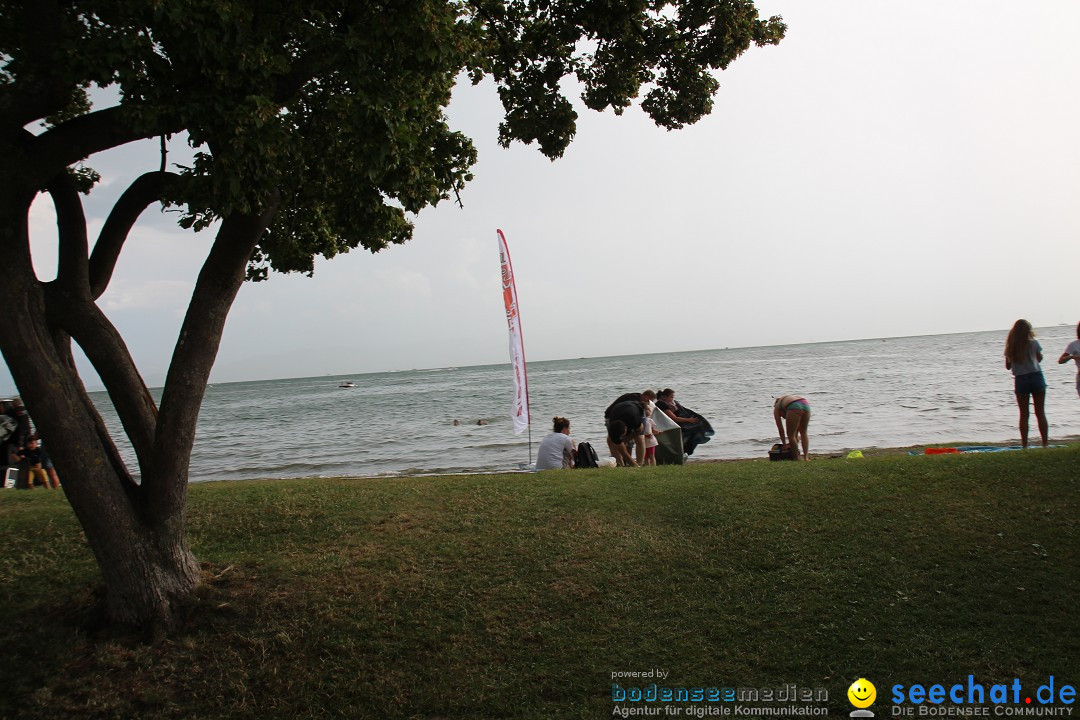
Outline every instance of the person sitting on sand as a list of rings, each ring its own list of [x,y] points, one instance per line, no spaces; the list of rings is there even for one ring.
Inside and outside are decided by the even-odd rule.
[[[556,415],[553,419],[553,431],[542,440],[537,451],[536,469],[540,470],[573,468],[576,458],[576,451],[574,442],[570,437],[570,420]]]
[[[1059,364],[1064,364],[1071,360],[1075,361],[1077,368],[1076,387],[1079,396],[1080,394],[1080,324],[1077,325],[1077,339],[1070,342],[1061,356],[1058,361]]]
[[[775,399],[773,409],[774,418],[779,434],[782,447],[786,449],[790,448],[794,459],[800,459],[798,449],[798,438],[801,437],[802,451],[801,460],[808,461],[808,428],[811,413],[808,401],[800,395],[784,395]],[[784,425],[782,421],[786,422],[786,434]]]

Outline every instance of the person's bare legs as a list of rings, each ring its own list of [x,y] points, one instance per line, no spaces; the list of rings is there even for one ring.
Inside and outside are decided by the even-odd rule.
[[[637,434],[633,436],[636,456],[639,465],[645,465],[645,443],[643,434]]]
[[[1032,393],[1035,414],[1039,431],[1041,438],[1043,448],[1048,447],[1048,424],[1045,412],[1045,390]]]
[[[809,419],[808,414],[805,410],[789,409],[785,416],[788,442],[795,452],[798,460],[798,447],[801,431],[801,438],[803,451],[801,460],[808,460],[808,434],[806,429]]]
[[[803,411],[799,429],[801,436],[803,455],[803,461],[809,461],[808,450],[809,443],[808,434],[808,427],[810,420],[810,411]]]
[[[1022,447],[1026,449],[1028,445],[1029,415],[1029,394],[1017,392],[1016,395],[1019,411],[1019,427],[1021,438]]]

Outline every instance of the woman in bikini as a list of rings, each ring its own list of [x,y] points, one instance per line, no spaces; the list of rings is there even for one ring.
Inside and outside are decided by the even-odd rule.
[[[785,448],[790,444],[796,459],[800,459],[797,444],[797,436],[801,437],[802,453],[801,460],[808,461],[808,428],[811,413],[808,401],[800,395],[785,395],[775,399],[773,411],[774,417],[780,436],[781,443]],[[786,421],[786,434],[785,432],[784,421]]]

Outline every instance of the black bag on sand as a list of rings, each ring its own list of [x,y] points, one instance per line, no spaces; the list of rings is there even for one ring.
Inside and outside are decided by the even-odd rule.
[[[575,468],[595,468],[599,467],[597,454],[589,442],[580,442],[577,447],[577,452]]]
[[[785,449],[778,443],[773,445],[769,452],[769,461],[794,460],[798,460],[798,452],[797,448],[793,443],[789,448]]]

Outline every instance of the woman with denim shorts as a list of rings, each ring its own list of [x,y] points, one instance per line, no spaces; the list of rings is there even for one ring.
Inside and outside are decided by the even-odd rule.
[[[1042,347],[1036,339],[1031,325],[1027,320],[1021,319],[1016,321],[1008,335],[1004,353],[1006,369],[1011,370],[1014,376],[1014,388],[1019,410],[1019,425],[1022,447],[1028,448],[1029,397],[1033,399],[1034,408],[1043,447],[1048,446],[1048,426],[1044,406],[1047,385],[1040,366],[1042,359]]]

